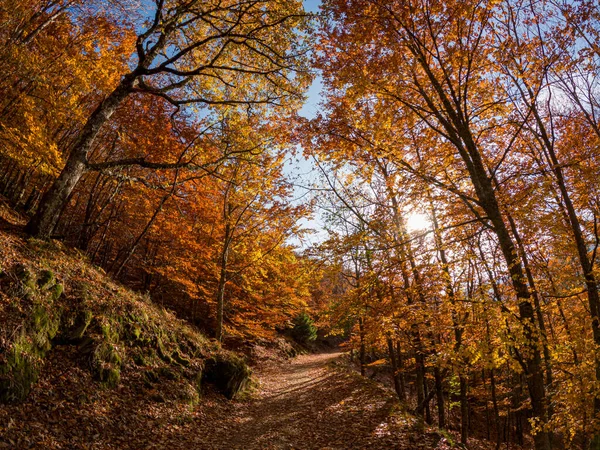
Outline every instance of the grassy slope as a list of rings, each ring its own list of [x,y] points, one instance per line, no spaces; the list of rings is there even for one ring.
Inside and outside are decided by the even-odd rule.
[[[185,323],[141,296],[112,281],[100,270],[90,265],[82,255],[55,242],[50,243],[29,239],[19,233],[20,218],[12,211],[0,203],[0,403],[0,448],[149,448],[153,446],[177,448],[184,429],[199,418],[195,406],[200,400],[202,382],[210,380],[232,395],[242,386],[250,372],[243,361],[233,353],[225,351]],[[223,383],[222,371],[233,372],[234,383]]]

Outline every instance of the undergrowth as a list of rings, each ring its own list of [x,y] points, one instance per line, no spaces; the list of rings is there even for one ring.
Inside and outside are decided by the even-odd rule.
[[[27,241],[0,231],[0,315],[4,324],[0,331],[0,402],[9,403],[23,401],[35,386],[48,353],[57,346],[76,346],[78,358],[75,362],[88,369],[100,387],[110,389],[120,386],[123,371],[135,371],[140,373],[145,387],[156,391],[156,402],[165,400],[160,388],[163,383],[177,384],[173,394],[182,401],[194,404],[199,401],[203,382],[212,383],[229,398],[234,397],[248,385],[250,370],[243,359],[231,352],[226,351],[190,326],[159,306],[153,304],[148,297],[136,293],[114,282],[101,270],[90,265],[82,255],[56,242],[49,243],[32,239]]]

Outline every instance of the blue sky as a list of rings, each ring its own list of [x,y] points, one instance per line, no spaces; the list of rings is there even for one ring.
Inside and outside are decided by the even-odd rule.
[[[304,3],[305,10],[312,12],[318,12],[318,8],[321,2],[320,0],[305,0]]]
[[[322,85],[321,82],[321,78],[317,77],[308,92],[308,97],[306,102],[304,106],[301,111],[301,115],[310,118],[314,117],[318,109],[318,103],[320,99],[320,93]],[[304,7],[306,11],[315,12],[315,13],[319,11],[319,7],[321,3],[321,0],[304,0]]]
[[[286,165],[285,171],[288,177],[300,185],[305,186],[309,186],[317,181],[316,169],[311,160],[306,160],[300,155],[295,158],[291,158]],[[307,248],[310,244],[320,242],[326,237],[322,225],[319,212],[317,211],[314,218],[310,220],[305,219],[300,222],[304,227],[313,229],[317,232],[311,236],[307,236],[305,241],[301,242],[295,238],[290,239],[290,243],[300,246],[302,248]],[[317,114],[319,101],[321,100],[320,92],[322,87],[321,78],[317,77],[314,81],[307,94],[307,101],[299,113],[306,118],[312,118]],[[304,6],[306,11],[315,12],[319,11],[320,0],[304,0]],[[295,200],[300,203],[307,199],[307,190],[297,185],[294,191]]]

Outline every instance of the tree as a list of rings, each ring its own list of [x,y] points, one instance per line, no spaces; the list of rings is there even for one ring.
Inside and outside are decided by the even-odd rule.
[[[317,329],[314,324],[310,316],[304,310],[294,318],[293,323],[293,327],[291,332],[292,336],[296,341],[300,343],[305,344],[316,340],[317,336]]]
[[[533,411],[541,424],[540,431],[535,434],[536,449],[550,449],[550,438],[544,426],[549,420],[538,340],[537,320],[522,261],[508,226],[493,181],[493,153],[485,150],[498,148],[494,133],[499,127],[494,118],[502,112],[502,103],[496,92],[489,70],[489,58],[494,46],[494,35],[491,31],[491,17],[500,12],[495,2],[432,2],[424,0],[411,2],[325,2],[325,8],[330,14],[330,22],[325,22],[321,30],[323,46],[319,64],[330,81],[334,95],[344,96],[346,104],[360,102],[388,109],[390,115],[400,111],[409,128],[416,129],[426,127],[438,134],[452,149],[470,183],[467,193],[462,194],[484,226],[492,229],[499,243],[517,300],[525,354],[521,361],[525,372]],[[511,140],[507,139],[504,152],[510,151]],[[412,170],[411,162],[403,160],[407,169]],[[398,152],[391,150],[390,157]]]
[[[178,108],[190,105],[200,108],[230,105],[253,107],[280,105],[293,105],[300,97],[308,77],[303,68],[305,51],[300,37],[307,17],[302,11],[301,3],[293,0],[283,2],[246,0],[240,2],[156,0],[153,14],[144,31],[137,36],[135,52],[131,60],[133,69],[124,75],[111,93],[98,104],[75,139],[63,170],[43,198],[39,208],[26,227],[30,234],[43,238],[50,236],[70,195],[80,178],[92,167],[89,156],[98,135],[103,127],[127,97],[135,93],[159,96]],[[173,167],[148,163],[143,157],[134,161],[117,160],[104,163],[102,167],[135,164],[139,166],[154,168]],[[194,160],[178,162],[178,167],[194,165]]]

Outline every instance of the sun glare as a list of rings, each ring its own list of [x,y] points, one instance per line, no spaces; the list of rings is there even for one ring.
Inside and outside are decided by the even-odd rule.
[[[419,213],[411,213],[407,216],[406,223],[406,227],[409,232],[425,230],[431,228],[431,223],[427,215]]]

